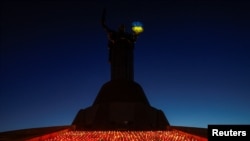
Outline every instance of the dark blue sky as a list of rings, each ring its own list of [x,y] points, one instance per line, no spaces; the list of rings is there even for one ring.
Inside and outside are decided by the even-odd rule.
[[[141,21],[144,25],[144,31],[137,40],[135,51],[135,81],[142,86],[149,101],[152,106],[163,110],[171,125],[205,127],[209,124],[250,124],[250,18],[249,1],[178,1],[174,0],[150,1],[135,1],[129,0],[123,1],[105,0],[100,2],[96,0],[87,0],[83,1],[40,1],[32,2],[24,1],[4,1],[1,5],[1,67],[0,124],[0,132],[4,131],[27,128],[62,125],[70,125],[79,109],[91,106],[101,87],[104,83],[110,80],[110,70],[108,61],[107,36],[100,24],[102,8],[107,7],[107,24],[115,30],[120,23],[127,24],[128,30],[133,21]]]

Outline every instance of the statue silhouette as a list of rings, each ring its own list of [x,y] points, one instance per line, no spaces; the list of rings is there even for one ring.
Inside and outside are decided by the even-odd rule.
[[[102,25],[108,34],[108,38],[109,58],[111,66],[111,81],[109,81],[102,86],[92,106],[88,107],[84,109],[80,109],[72,123],[75,126],[76,130],[99,130],[103,131],[108,130],[126,130],[133,131],[131,130],[140,131],[145,130],[149,131],[156,130],[165,130],[170,125],[163,112],[162,111],[151,106],[141,86],[133,80],[133,55],[134,43],[137,37],[135,33],[129,33],[125,32],[125,26],[121,25],[117,31],[111,30],[105,23],[105,11],[104,9],[102,19]]]
[[[108,41],[109,57],[109,61],[111,65],[111,80],[118,79],[134,80],[133,79],[133,54],[134,44],[137,38],[137,34],[133,33],[135,32],[130,33],[126,32],[125,29],[125,25],[123,24],[120,25],[117,31],[110,29],[106,24],[106,11],[104,8],[102,15],[102,21],[101,19],[102,26],[107,33],[108,35]]]

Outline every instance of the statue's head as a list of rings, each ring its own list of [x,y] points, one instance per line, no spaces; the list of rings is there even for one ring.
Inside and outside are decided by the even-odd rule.
[[[118,29],[119,32],[125,32],[125,25],[123,24],[121,24]]]

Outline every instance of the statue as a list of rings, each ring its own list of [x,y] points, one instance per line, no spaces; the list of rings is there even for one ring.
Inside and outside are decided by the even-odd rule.
[[[108,130],[126,130],[133,131],[131,130],[140,131],[165,130],[169,123],[162,111],[155,108],[151,106],[141,86],[133,80],[133,54],[134,44],[136,40],[138,35],[143,31],[143,29],[139,22],[133,23],[133,33],[129,33],[125,32],[125,26],[121,25],[117,31],[112,30],[106,26],[105,21],[105,10],[103,10],[102,25],[108,34],[108,38],[109,58],[111,66],[111,81],[109,81],[102,86],[92,106],[88,107],[84,109],[80,109],[72,123],[75,126],[76,130],[99,130],[103,131]]]
[[[118,79],[134,80],[133,79],[133,54],[134,44],[137,38],[138,34],[135,32],[129,33],[125,31],[125,25],[121,24],[117,31],[110,29],[106,24],[106,13],[105,8],[103,11],[101,23],[102,23],[102,26],[107,33],[108,35],[108,41],[109,57],[109,61],[111,65],[111,80]]]

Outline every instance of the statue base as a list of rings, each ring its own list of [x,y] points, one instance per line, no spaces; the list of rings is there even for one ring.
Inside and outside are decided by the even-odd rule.
[[[111,80],[102,86],[102,87],[92,106],[85,109],[81,109],[76,116],[72,124],[76,126],[76,130],[166,130],[169,123],[162,111],[150,106],[150,105],[142,89],[139,84],[138,84],[133,81],[123,80]]]

